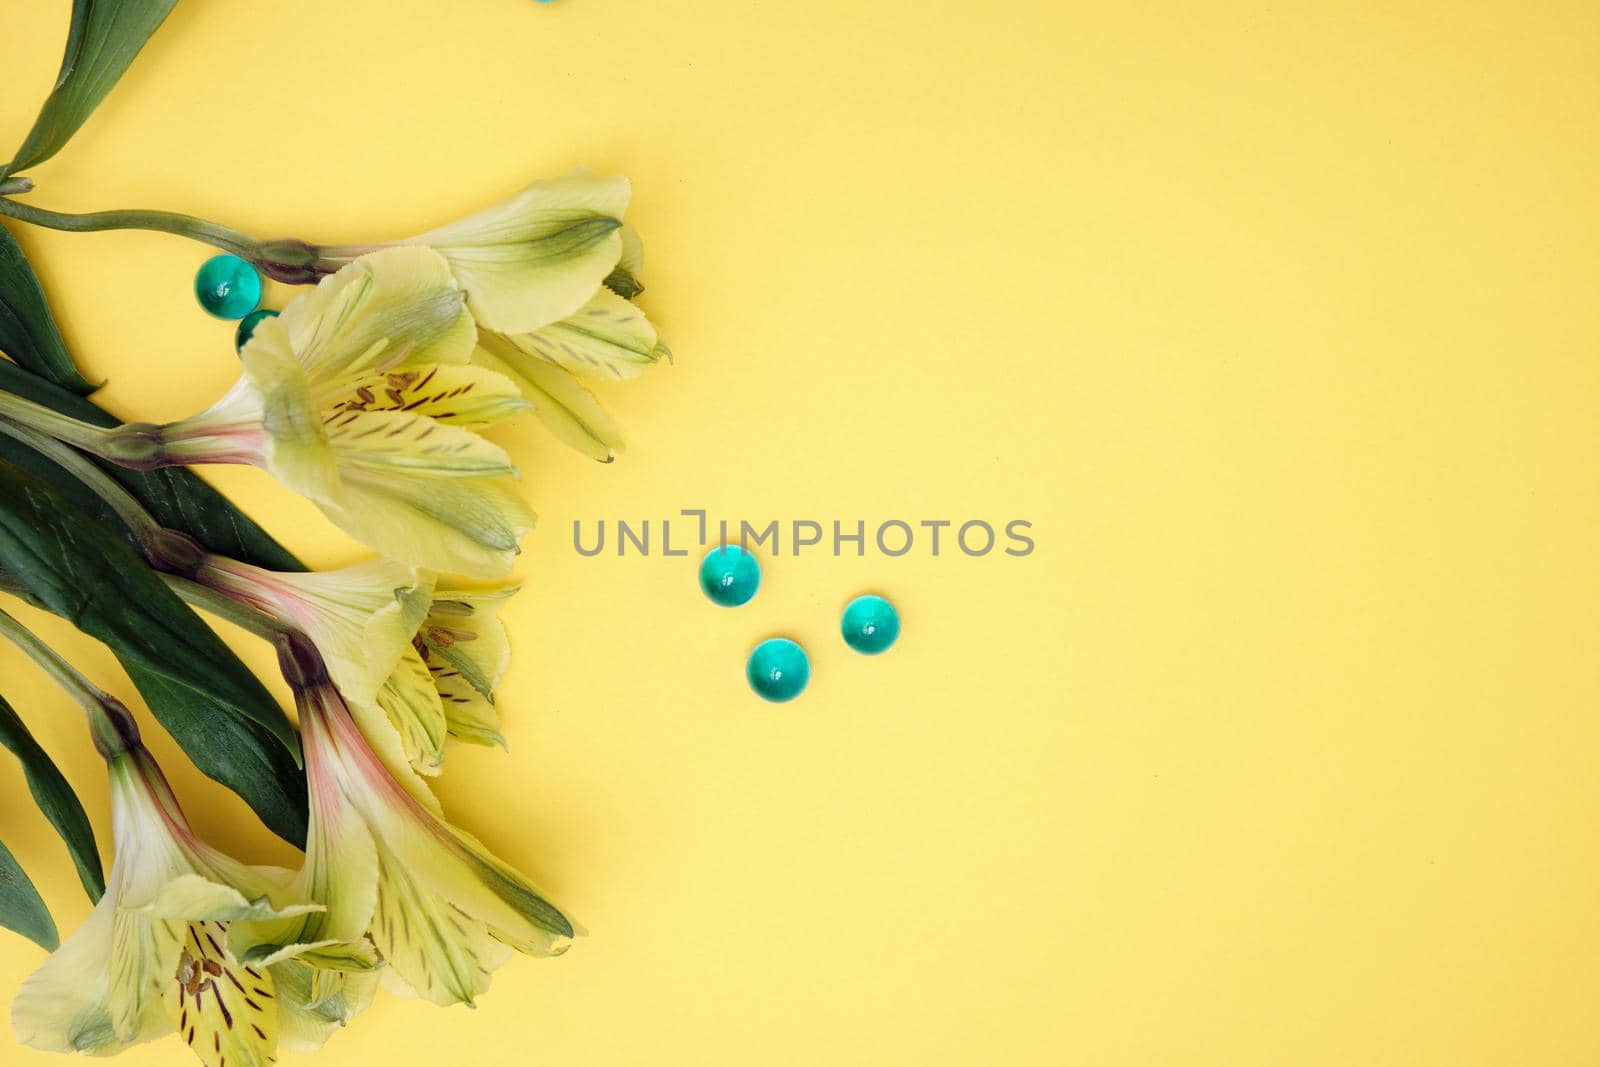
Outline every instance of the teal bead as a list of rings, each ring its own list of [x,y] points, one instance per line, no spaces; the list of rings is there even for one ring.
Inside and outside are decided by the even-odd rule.
[[[195,293],[202,308],[213,316],[224,319],[240,319],[256,308],[261,299],[263,286],[261,276],[254,266],[237,256],[225,254],[212,257],[202,264],[196,276]]]
[[[883,597],[869,594],[858,597],[847,606],[842,617],[841,627],[843,638],[850,647],[861,653],[872,655],[884,652],[894,644],[900,632],[900,623],[897,611],[891,603]]]
[[[810,672],[808,658],[803,648],[793,641],[785,638],[772,638],[762,642],[752,651],[747,664],[747,678],[753,690],[765,700],[777,703],[786,702],[795,698],[806,688]]]
[[[699,574],[700,585],[707,597],[720,606],[731,607],[743,605],[753,598],[759,588],[761,573],[759,563],[755,557],[740,546],[728,544],[715,547],[703,558]]]
[[[277,309],[263,308],[251,312],[240,320],[236,333],[236,349],[241,350],[250,340],[259,324],[266,319],[276,317],[281,313]]]

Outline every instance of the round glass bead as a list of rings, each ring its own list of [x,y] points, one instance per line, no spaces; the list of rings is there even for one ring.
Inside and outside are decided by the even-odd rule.
[[[870,594],[857,597],[846,608],[842,616],[841,629],[845,642],[856,651],[871,655],[882,653],[894,644],[900,632],[900,622],[896,609],[888,600],[880,596]]]
[[[747,664],[747,678],[753,690],[766,701],[781,703],[794,699],[806,688],[810,674],[808,657],[800,645],[786,638],[772,638],[762,642],[752,651]]]
[[[715,547],[703,558],[699,574],[700,585],[706,596],[719,606],[732,607],[745,604],[755,595],[759,587],[761,574],[759,563],[755,557],[740,546],[728,544]]]
[[[202,308],[213,316],[224,319],[240,319],[256,308],[262,296],[263,283],[260,274],[253,265],[236,256],[225,254],[212,257],[202,264],[195,278],[195,293]]]
[[[251,312],[240,320],[236,333],[236,349],[241,350],[250,340],[260,322],[269,318],[276,317],[281,313],[277,310],[268,308],[262,308]]]

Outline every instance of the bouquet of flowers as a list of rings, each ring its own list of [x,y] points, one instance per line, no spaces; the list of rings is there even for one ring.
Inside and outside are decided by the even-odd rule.
[[[448,819],[427,781],[441,773],[449,739],[484,746],[501,742],[493,694],[510,658],[500,610],[518,588],[506,578],[532,520],[509,456],[478,431],[529,412],[565,443],[608,462],[622,442],[583,380],[631,378],[668,353],[639,306],[642,244],[625,221],[629,182],[576,169],[463,219],[410,238],[349,246],[253,237],[202,218],[133,209],[69,215],[35,206],[28,171],[61,150],[163,22],[176,0],[76,1],[61,75],[20,150],[0,171],[0,217],[65,230],[146,228],[187,236],[242,258],[271,279],[307,287],[241,345],[238,382],[205,410],[168,424],[120,421],[92,403],[21,248],[0,228],[0,591],[63,616],[114,651],[154,716],[202,772],[241,796],[271,830],[305,851],[299,871],[245,865],[196,836],[128,710],[2,610],[0,630],[76,699],[110,775],[114,859],[104,872],[89,820],[73,789],[13,708],[0,697],[0,740],[18,758],[34,799],[60,834],[94,907],[86,921],[59,944],[53,920],[14,857],[0,843],[0,923],[54,951],[16,996],[11,1020],[19,1040],[41,1049],[102,1054],[173,1033],[213,1067],[261,1067],[283,1048],[314,1049],[370,1001],[379,983],[439,1004],[472,1003],[510,953],[559,954],[578,932],[574,922],[521,874]],[[376,552],[370,560],[335,571],[311,572],[187,467],[214,463],[254,464],[313,501],[329,520]],[[194,610],[200,608],[271,642],[296,702],[295,724]]]

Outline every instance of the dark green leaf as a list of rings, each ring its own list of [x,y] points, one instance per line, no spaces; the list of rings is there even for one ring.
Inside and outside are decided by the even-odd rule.
[[[109,464],[101,464],[165,526],[189,534],[210,551],[274,570],[304,570],[303,566],[264,531],[201,478],[185,468],[171,468],[147,473],[131,471]],[[95,425],[116,426],[117,420],[88,401],[0,359],[0,388]],[[9,438],[0,436],[0,457],[44,479],[82,507],[111,521],[119,531],[125,529],[104,504],[80,483],[51,462]]]
[[[92,392],[95,387],[81,376],[68,353],[35,275],[18,244],[8,230],[0,226],[0,350],[23,367],[66,389],[79,393]]]
[[[13,708],[0,696],[0,744],[10,750],[21,762],[29,788],[37,804],[65,842],[77,869],[80,880],[92,900],[98,901],[104,891],[104,877],[91,825],[78,798],[58,768],[33,737]]]
[[[32,602],[65,618],[112,649],[158,719],[202,771],[237,792],[277,834],[298,845],[304,840],[306,803],[304,779],[294,758],[298,751],[296,736],[281,708],[223,642],[149,568],[129,544],[46,483],[9,464],[0,464],[0,565],[24,583]]]
[[[59,937],[52,918],[33,884],[4,844],[0,842],[0,925],[19,933],[52,952],[59,946]]]
[[[87,119],[125,71],[174,6],[176,0],[75,0],[69,35],[56,85],[44,104],[30,132],[10,164],[0,169],[0,177],[23,170],[54,156]]]

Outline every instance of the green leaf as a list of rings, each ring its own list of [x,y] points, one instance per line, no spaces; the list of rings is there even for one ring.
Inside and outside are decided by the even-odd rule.
[[[23,367],[74,393],[91,393],[95,387],[81,376],[70,356],[54,321],[37,278],[13,236],[4,227],[0,227],[0,350]]]
[[[80,880],[92,900],[98,901],[104,892],[104,876],[91,825],[80,801],[58,768],[33,737],[10,704],[0,697],[0,744],[10,750],[20,761],[31,793],[39,807],[64,841],[77,869]]]
[[[305,568],[255,523],[197,475],[185,468],[169,468],[152,472],[137,472],[102,462],[101,466],[127,488],[162,525],[187,533],[212,552],[275,570],[299,571]],[[0,359],[0,388],[84,421],[103,426],[117,425],[119,421],[92,403]],[[100,499],[53,463],[10,438],[0,435],[0,457],[48,482],[81,507],[108,520],[119,531],[126,529]]]
[[[11,162],[0,170],[0,177],[23,170],[54,156],[90,116],[174,6],[176,0],[75,0],[66,48],[57,81],[24,142]]]
[[[59,937],[52,918],[33,884],[4,844],[0,842],[0,925],[18,932],[51,952],[59,946]]]
[[[202,771],[237,792],[275,833],[298,845],[304,840],[306,811],[305,782],[299,766],[297,738],[286,716],[264,687],[193,611],[171,592],[128,543],[45,482],[9,464],[0,464],[0,564],[26,586],[30,601],[69,620],[111,648],[158,719]]]

